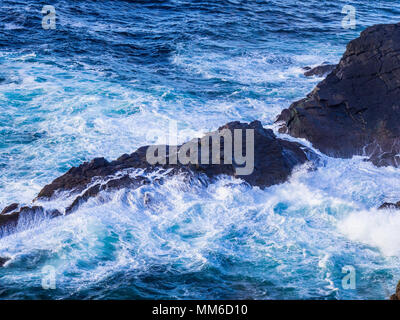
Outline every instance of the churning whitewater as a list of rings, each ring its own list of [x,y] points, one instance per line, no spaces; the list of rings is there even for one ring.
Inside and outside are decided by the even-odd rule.
[[[37,219],[35,227],[0,238],[0,257],[11,258],[0,271],[0,299],[7,299],[320,299],[387,299],[400,278],[400,215],[396,211],[376,209],[381,203],[397,201],[400,193],[400,169],[389,167],[377,168],[361,157],[335,159],[323,155],[306,141],[280,134],[274,122],[280,112],[312,90],[321,78],[305,78],[303,67],[338,62],[348,42],[373,23],[394,23],[400,13],[400,5],[395,1],[378,2],[362,1],[353,2],[359,12],[356,29],[343,29],[341,9],[348,1],[325,1],[323,11],[319,1],[253,1],[140,1],[135,3],[124,1],[80,2],[53,1],[57,12],[57,29],[45,31],[41,25],[43,1],[28,4],[24,1],[3,0],[0,16],[0,209],[13,202],[29,204],[42,187],[72,167],[98,156],[112,160],[141,146],[163,142],[172,120],[177,123],[179,143],[216,129],[227,122],[260,120],[265,128],[272,128],[278,137],[307,145],[321,156],[319,169],[311,171],[307,164],[298,167],[287,182],[264,189],[248,186],[238,179],[222,176],[211,184],[187,183],[178,175],[161,184],[101,193],[84,204],[73,214],[51,220]],[[43,273],[50,267],[55,273],[55,289],[43,290]],[[350,267],[356,272],[356,288],[345,288],[342,281]],[[65,207],[66,196],[61,194],[45,205],[54,208]]]

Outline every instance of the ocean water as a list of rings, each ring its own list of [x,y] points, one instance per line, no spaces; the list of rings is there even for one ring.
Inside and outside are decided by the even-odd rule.
[[[164,137],[171,121],[176,121],[179,131],[178,140],[182,142],[234,120],[247,121],[260,120],[264,126],[276,130],[273,123],[280,111],[309,92],[322,79],[303,77],[301,68],[326,62],[337,63],[349,42],[370,24],[399,22],[400,8],[398,1],[334,1],[328,0],[238,1],[234,0],[202,1],[165,0],[161,1],[50,1],[56,10],[56,30],[43,30],[41,9],[47,1],[0,0],[0,208],[14,202],[29,204],[41,188],[72,167],[99,155],[111,160],[143,145],[157,142]],[[322,156],[324,165],[312,173],[305,167],[298,168],[288,182],[262,190],[245,186],[240,181],[224,177],[206,187],[200,184],[186,185],[180,177],[169,179],[165,184],[103,194],[91,200],[72,215],[51,220],[38,221],[35,227],[0,239],[0,255],[13,258],[0,271],[0,299],[387,299],[400,277],[400,216],[398,212],[375,210],[383,201],[400,201],[400,169],[375,167],[358,157],[345,160]],[[356,29],[342,29],[342,7],[348,3],[356,8]],[[43,271],[50,267],[55,272],[56,290],[42,289]],[[347,289],[342,282],[350,266],[356,274],[355,288]],[[65,199],[56,199],[50,205],[60,207]],[[151,204],[144,205],[144,194],[151,195]]]

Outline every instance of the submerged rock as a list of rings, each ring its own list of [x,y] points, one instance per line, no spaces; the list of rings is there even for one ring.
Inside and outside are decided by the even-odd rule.
[[[399,209],[400,211],[400,201],[396,203],[390,203],[386,202],[381,205],[378,209]]]
[[[400,30],[400,24],[390,24],[386,25],[376,25],[368,28],[361,33],[360,37],[350,42],[342,58],[336,68],[305,98],[292,104],[288,109],[283,110],[276,120],[282,124],[280,132],[309,140],[313,145],[324,153],[334,157],[350,158],[354,155],[367,155],[376,166],[400,166]]]
[[[125,188],[137,188],[145,184],[161,182],[162,178],[154,178],[150,180],[146,174],[162,170],[169,175],[182,174],[190,179],[204,176],[212,179],[220,175],[228,175],[242,179],[250,185],[263,188],[286,181],[296,166],[303,164],[310,159],[314,160],[318,158],[313,152],[298,143],[278,139],[271,129],[264,129],[259,121],[254,121],[248,124],[237,122],[229,123],[199,139],[194,139],[182,145],[176,146],[149,146],[141,147],[130,155],[124,154],[116,160],[110,162],[103,158],[97,158],[73,168],[42,189],[34,201],[47,201],[65,192],[73,199],[70,205],[64,208],[64,214],[69,214],[78,208],[81,204],[98,195],[101,191],[114,190]],[[53,217],[61,215],[57,210],[47,210],[42,207],[22,207],[19,211],[0,215],[0,226],[16,227],[22,217],[34,216],[38,214]],[[129,169],[142,169],[144,174],[133,176],[129,173]],[[14,204],[3,211],[7,212],[18,209],[18,205]],[[149,161],[149,154],[154,156],[158,162]]]
[[[323,64],[314,68],[306,67],[303,69],[307,71],[304,72],[304,75],[308,77],[315,76],[321,77],[331,72],[335,69],[336,65],[328,64]]]
[[[10,260],[10,258],[4,257],[0,257],[0,267],[3,267],[6,262]]]

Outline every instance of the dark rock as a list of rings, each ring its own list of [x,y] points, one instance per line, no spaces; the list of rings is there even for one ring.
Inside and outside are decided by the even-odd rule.
[[[21,219],[22,217],[26,220],[28,220],[35,217],[36,216],[40,215],[44,217],[53,218],[57,217],[61,215],[62,215],[59,211],[55,209],[47,210],[41,206],[34,206],[30,207],[28,206],[23,206],[18,212],[14,213],[19,215]]]
[[[115,161],[109,162],[103,158],[98,158],[71,169],[65,174],[43,188],[38,195],[38,199],[49,199],[57,193],[64,191],[81,192],[95,179],[111,176],[122,170],[135,168],[153,172],[156,168],[173,169],[173,174],[179,173],[203,173],[210,177],[214,177],[222,174],[239,177],[254,186],[266,187],[286,181],[294,166],[304,163],[308,160],[306,153],[306,149],[297,143],[276,138],[272,130],[263,128],[259,121],[254,121],[249,124],[237,122],[231,122],[200,139],[194,139],[189,143],[198,144],[198,164],[183,164],[179,162],[175,164],[171,161],[181,150],[181,146],[177,146],[175,151],[171,146],[166,146],[166,153],[163,164],[152,165],[147,161],[146,154],[149,147],[142,147],[130,155],[124,154]],[[235,129],[245,130],[254,129],[254,171],[248,175],[242,175],[235,173],[241,166],[237,164],[231,153],[229,160],[224,158],[224,141],[221,137],[220,150],[220,164],[201,164],[201,145],[207,138],[210,142],[212,134],[217,134],[226,129],[233,133]],[[103,187],[96,185],[89,189],[83,197],[87,198],[96,194],[105,188],[120,188],[132,184],[144,183],[145,179],[139,182],[126,177],[111,180]],[[242,138],[242,150],[246,150],[246,137]],[[209,148],[207,157],[211,159],[211,148]],[[236,143],[233,137],[232,146]]]
[[[4,257],[0,257],[0,267],[3,267],[6,262],[10,260],[10,258]]]
[[[321,77],[333,71],[336,67],[336,65],[326,64],[324,64],[313,68],[307,67],[306,67],[303,69],[307,71],[305,73],[304,71],[304,75],[308,77],[315,76]]]
[[[18,212],[14,213],[5,215],[0,215],[0,227],[14,228],[18,225],[17,224],[19,217],[20,212]]]
[[[391,295],[390,300],[400,300],[400,281],[399,281],[396,287],[396,291],[395,294]]]
[[[272,130],[264,129],[259,121],[255,121],[249,124],[237,122],[232,122],[218,129],[227,129],[231,130],[236,129],[254,129],[254,171],[249,175],[237,175],[234,173],[237,166],[234,163],[233,168],[228,168],[218,165],[210,165],[206,167],[206,173],[209,177],[221,173],[236,176],[242,179],[253,186],[258,186],[262,188],[285,182],[290,175],[295,166],[305,163],[308,159],[307,154],[310,150],[297,143],[276,138]],[[245,151],[245,138],[243,141],[243,148]]]
[[[396,203],[390,203],[386,202],[381,205],[378,209],[399,209],[400,211],[400,201]]]
[[[5,207],[1,213],[0,213],[1,215],[10,213],[16,210],[17,208],[18,210],[19,204],[15,203],[14,203],[10,205]]]
[[[305,98],[292,104],[289,108],[283,111],[277,120],[283,122],[280,132],[286,132],[295,137],[306,138],[317,148],[326,154],[335,157],[349,158],[355,155],[367,155],[376,166],[400,166],[400,111],[400,24],[391,24],[371,26],[361,33],[360,37],[350,42],[342,58],[336,68]]]
[[[150,181],[146,174],[159,170],[163,171],[166,176],[180,174],[189,179],[205,177],[212,179],[220,175],[227,175],[240,178],[252,186],[258,186],[262,188],[285,182],[291,174],[294,167],[304,163],[310,159],[315,160],[319,157],[310,150],[297,143],[278,139],[270,129],[264,129],[259,121],[249,123],[231,122],[210,133],[199,139],[194,139],[185,144],[178,146],[149,146],[141,147],[130,155],[124,154],[116,160],[110,162],[103,158],[97,158],[73,168],[42,189],[35,200],[48,200],[66,191],[73,199],[70,205],[65,208],[65,214],[69,214],[75,211],[81,204],[98,195],[101,191],[114,190],[125,188],[134,189],[149,183],[162,183],[162,178],[154,178]],[[0,227],[15,228],[22,218],[26,220],[37,215],[49,217],[55,217],[62,214],[56,210],[46,210],[42,207],[22,207],[19,211],[8,215],[0,215]],[[251,164],[251,171],[243,172],[249,163],[240,163],[235,150],[239,145],[240,149],[239,155],[246,155],[250,153],[247,147],[246,129],[254,134],[254,160],[247,159]],[[165,147],[165,153],[154,153],[160,162],[149,164],[147,156],[148,152],[156,147],[160,150]],[[180,155],[192,156],[192,152],[187,151],[187,146],[197,146],[197,152],[193,152],[193,161],[183,164]],[[144,173],[132,176],[128,173],[133,169],[142,169]],[[224,133],[230,135],[227,140],[223,138]],[[238,136],[234,135],[236,129],[240,130]],[[213,141],[218,143],[212,149]],[[151,200],[145,198],[145,204]]]
[[[31,207],[25,206],[21,207],[19,211],[8,214],[0,214],[0,236],[11,233],[16,229],[20,221],[22,221],[24,225],[28,228],[30,224],[40,217],[53,218],[63,215],[59,211],[55,209],[47,210],[40,206],[33,206]]]

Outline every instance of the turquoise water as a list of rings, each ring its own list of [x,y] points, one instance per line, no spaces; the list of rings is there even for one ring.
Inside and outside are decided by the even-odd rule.
[[[73,166],[101,155],[110,160],[163,138],[171,121],[177,121],[181,143],[233,120],[250,121],[256,119],[276,131],[273,122],[280,111],[309,92],[321,79],[308,79],[302,75],[302,67],[338,62],[348,41],[358,36],[359,32],[372,24],[397,22],[400,6],[396,1],[213,1],[86,1],[54,1],[57,17],[56,30],[42,30],[40,11],[45,1],[3,1],[0,16],[0,207],[15,202],[29,204],[43,186]],[[324,157],[325,165],[314,172],[299,167],[287,183],[262,190],[243,186],[240,181],[224,178],[209,186],[186,185],[178,176],[160,187],[146,186],[136,190],[123,190],[92,199],[71,216],[38,222],[36,228],[0,239],[0,255],[13,258],[0,272],[0,299],[78,298],[83,299],[138,298],[209,299],[387,299],[399,279],[400,217],[394,212],[378,212],[375,208],[383,202],[399,200],[400,169],[374,167],[360,158],[345,160]],[[357,26],[355,30],[341,28],[342,6],[350,3],[356,7]],[[44,266],[53,266],[56,272],[56,290],[44,290],[41,285]],[[356,288],[348,290],[342,288],[343,266],[353,266],[356,272]],[[46,206],[61,207],[66,199],[60,197]],[[142,201],[147,192],[153,201],[147,207]]]

